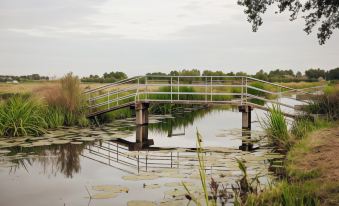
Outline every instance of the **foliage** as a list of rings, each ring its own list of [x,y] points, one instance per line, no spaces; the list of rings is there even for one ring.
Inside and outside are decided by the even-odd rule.
[[[38,74],[34,74],[30,75],[15,76],[7,75],[0,75],[0,82],[4,82],[11,81],[15,80],[19,82],[27,81],[44,80],[49,80],[49,77],[47,76],[41,76]]]
[[[209,201],[209,196],[206,178],[207,177],[205,167],[205,162],[203,156],[202,138],[201,134],[197,131],[196,137],[197,137],[196,141],[197,149],[197,154],[199,166],[199,172],[200,180],[204,195],[205,205],[207,206],[211,205],[214,206],[216,205],[216,201]],[[183,181],[182,183],[183,185],[188,194],[188,195],[193,202],[198,206],[202,205],[198,199],[191,193],[187,186]]]
[[[58,106],[64,107],[67,111],[71,112],[75,112],[80,110],[82,101],[82,96],[80,86],[80,81],[78,77],[73,75],[72,73],[68,73],[60,80],[61,86],[61,95],[62,93],[61,99],[62,97],[61,102],[62,104]]]
[[[244,205],[249,206],[263,206],[267,205],[278,206],[292,206],[296,205],[301,206],[314,206],[319,205],[319,201],[315,195],[312,189],[316,186],[312,184],[306,184],[295,182],[297,183],[290,183],[285,180],[278,183],[278,184],[273,187],[268,188],[258,195],[252,194],[248,197]]]
[[[272,107],[268,110],[270,111],[266,114],[266,118],[262,121],[260,122],[261,126],[265,129],[269,138],[275,146],[279,147],[277,148],[288,149],[291,145],[291,141],[290,136],[288,130],[286,119],[279,106],[272,105]]]
[[[124,72],[116,71],[117,72],[104,73],[101,77],[98,75],[91,75],[88,77],[84,77],[80,80],[83,82],[90,82],[107,83],[112,83],[128,78],[126,74]]]
[[[297,139],[301,139],[307,136],[308,134],[309,133],[313,131],[322,128],[327,127],[331,124],[328,121],[320,119],[315,119],[315,120],[309,117],[300,117],[300,118],[294,121],[291,128],[291,134],[295,136]]]
[[[2,135],[12,137],[17,136],[32,135],[37,136],[45,133],[45,129],[47,125],[43,117],[43,105],[35,99],[29,96],[21,96],[17,95],[12,97],[5,102],[0,109],[0,130]]]
[[[54,107],[52,106],[47,108],[44,114],[44,118],[48,126],[48,128],[55,128],[59,127],[63,125],[65,120],[64,112],[61,108],[57,107]]]
[[[337,79],[338,81],[339,77],[339,67],[334,69],[333,69],[326,72],[326,79],[329,80],[333,80]]]
[[[339,89],[338,89],[333,86],[329,86],[324,89],[324,94],[315,96],[312,100],[310,104],[305,108],[309,113],[316,114],[321,114],[326,115],[326,117],[330,120],[338,120],[339,118]]]
[[[288,11],[290,12],[290,20],[292,21],[298,18],[298,13],[303,13],[302,17],[305,21],[305,26],[304,31],[309,35],[315,27],[319,24],[318,31],[319,31],[317,35],[320,44],[324,44],[327,39],[329,39],[332,34],[334,29],[339,29],[339,1],[333,0],[328,1],[322,0],[308,0],[304,1],[294,0],[268,0],[262,1],[242,0],[238,0],[238,4],[245,7],[244,13],[248,16],[247,20],[252,24],[252,29],[255,33],[263,23],[261,15],[265,13],[268,7],[272,5],[278,5],[278,12],[281,13]]]
[[[311,69],[313,68],[309,69],[305,71],[305,75],[310,79],[317,79],[321,77],[321,78],[325,79],[325,70],[319,69],[321,68],[315,69]]]

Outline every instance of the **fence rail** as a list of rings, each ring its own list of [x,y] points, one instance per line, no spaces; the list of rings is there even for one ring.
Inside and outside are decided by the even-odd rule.
[[[129,106],[139,101],[150,102],[175,103],[182,104],[223,104],[248,105],[262,109],[267,107],[271,104],[275,104],[295,110],[294,105],[280,101],[281,98],[293,100],[303,104],[308,102],[304,100],[299,100],[295,98],[295,94],[305,94],[309,95],[313,92],[322,88],[322,86],[302,89],[296,89],[282,85],[261,80],[245,76],[137,76],[114,83],[109,84],[90,90],[83,92],[87,96],[88,110],[89,108],[88,116],[92,116],[119,109],[125,106]],[[306,92],[310,89],[314,90],[311,92]]]

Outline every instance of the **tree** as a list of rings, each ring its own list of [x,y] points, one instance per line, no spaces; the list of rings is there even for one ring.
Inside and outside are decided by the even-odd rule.
[[[297,79],[298,78],[301,78],[302,76],[302,74],[299,70],[296,74]]]
[[[301,17],[305,20],[305,26],[304,31],[309,35],[316,26],[318,30],[317,37],[321,45],[325,43],[331,36],[334,30],[339,28],[339,0],[305,0],[301,2],[300,0],[238,0],[238,4],[245,7],[244,13],[248,16],[247,20],[252,24],[252,29],[255,33],[263,23],[261,15],[267,11],[267,7],[276,4],[279,10],[275,12],[277,13],[290,12],[290,22],[298,18],[299,13],[303,13]]]
[[[262,80],[268,81],[269,77],[268,79],[268,74],[261,69],[261,70],[254,75],[255,78]]]
[[[310,79],[318,79],[320,77],[325,78],[325,71],[318,68],[319,69],[311,69],[313,68],[306,70],[305,72],[306,76]]]
[[[337,79],[335,80],[339,79],[339,67],[328,71],[327,73],[326,71],[326,79],[329,80],[333,80]]]

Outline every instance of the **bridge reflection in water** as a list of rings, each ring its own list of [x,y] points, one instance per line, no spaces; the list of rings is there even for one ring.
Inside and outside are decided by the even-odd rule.
[[[149,139],[148,132],[148,125],[140,125],[136,127],[135,140],[134,142],[119,138],[117,140],[105,141],[100,141],[93,145],[89,145],[84,148],[85,152],[82,153],[82,156],[95,161],[122,171],[132,174],[138,174],[142,172],[146,172],[168,168],[185,169],[192,169],[192,166],[198,165],[196,157],[196,148],[168,148],[154,147],[154,139]],[[238,150],[249,151],[253,150],[253,144],[251,141],[251,131],[247,129],[248,130],[242,130],[242,143]],[[208,171],[228,171],[225,165],[216,165],[205,168]],[[168,132],[168,138],[184,134],[184,133],[175,134],[170,129]],[[213,155],[213,151],[205,151],[205,155],[209,156]]]

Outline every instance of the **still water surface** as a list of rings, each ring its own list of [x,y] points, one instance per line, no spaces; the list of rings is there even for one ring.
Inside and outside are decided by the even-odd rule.
[[[270,177],[269,166],[270,148],[266,147],[266,141],[256,119],[263,117],[264,112],[255,109],[252,114],[252,128],[251,139],[256,141],[252,144],[248,144],[249,133],[241,130],[241,114],[235,109],[205,109],[198,111],[193,111],[186,109],[175,114],[169,115],[151,115],[149,126],[135,127],[133,119],[115,121],[100,128],[84,129],[70,128],[54,131],[43,137],[36,144],[29,139],[18,143],[0,139],[0,190],[0,205],[8,206],[27,205],[41,206],[68,205],[126,205],[129,200],[148,200],[164,206],[174,198],[179,205],[186,205],[188,201],[184,197],[185,192],[182,186],[178,185],[181,181],[189,182],[193,188],[200,188],[196,154],[195,149],[197,128],[203,137],[203,145],[206,150],[205,157],[207,174],[228,187],[234,183],[241,175],[234,158],[241,158],[245,160],[248,168],[249,174],[254,175],[259,173],[264,176],[260,179],[264,184]],[[116,186],[120,186],[120,191],[116,193]],[[62,141],[55,141],[55,136]],[[249,147],[255,150],[246,151]]]

